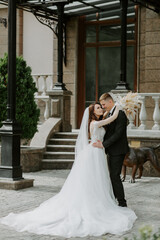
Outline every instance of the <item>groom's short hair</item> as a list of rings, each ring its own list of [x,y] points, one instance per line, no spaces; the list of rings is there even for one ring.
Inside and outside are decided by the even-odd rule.
[[[110,100],[114,101],[112,97],[109,93],[105,93],[101,95],[99,99],[99,101],[106,100]]]

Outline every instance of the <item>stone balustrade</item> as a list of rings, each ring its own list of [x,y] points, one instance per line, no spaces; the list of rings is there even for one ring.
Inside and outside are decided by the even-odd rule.
[[[62,119],[61,130],[62,131],[71,131],[70,117],[71,105],[71,101],[70,96],[73,94],[69,91],[65,90],[66,91],[60,90],[54,90],[53,87],[53,75],[46,74],[44,75],[32,75],[33,78],[35,82],[36,86],[38,90],[35,94],[35,101],[40,109],[40,119],[39,126],[51,117],[52,118],[58,118]]]
[[[160,93],[139,93],[139,99],[141,102],[141,107],[135,118],[136,119],[129,119],[128,132],[128,136],[146,137],[151,138],[160,138],[160,109],[159,105]]]
[[[39,74],[33,74],[32,76],[35,82],[36,86],[38,90],[35,94],[35,100],[38,106],[40,101],[42,101],[44,104],[43,118],[41,118],[41,122],[46,121],[50,116],[50,98],[48,94],[48,91],[52,90],[53,86],[53,75],[49,74],[37,75]]]
[[[149,110],[153,109],[152,119],[150,119],[150,121],[153,121],[153,125],[151,129],[154,130],[160,130],[160,109],[159,105],[160,93],[139,93],[139,99],[141,103],[141,108],[138,115],[139,115],[139,122],[140,122],[139,126],[137,125],[132,126],[134,127],[128,127],[131,128],[137,128],[141,130],[144,130],[149,128],[147,125],[148,116],[147,113],[147,108],[151,109]],[[148,106],[146,106],[146,102],[148,99]],[[133,124],[132,120],[131,121]]]
[[[151,138],[155,137],[160,138],[160,93],[138,93],[138,97],[141,104],[141,108],[136,111],[136,113],[134,117],[132,115],[128,116],[129,123],[127,128],[128,132],[128,136],[142,136]],[[111,93],[115,101],[119,99],[116,93]],[[117,93],[122,97],[123,97],[128,93]]]
[[[52,90],[53,86],[53,75],[51,74],[33,74],[32,76],[35,82],[36,86],[38,90],[39,91],[35,94],[38,95],[43,95],[43,96],[47,95],[47,91],[48,91]]]
[[[159,108],[160,102],[160,93],[138,93],[140,102],[141,102],[141,107],[134,118],[131,116],[129,117],[128,134],[129,135],[139,136],[144,135],[145,137],[156,136],[160,138],[160,106]],[[53,75],[47,74],[41,75],[35,74],[33,75],[32,75],[36,84],[36,86],[38,90],[35,94],[35,100],[38,104],[41,100],[44,104],[43,117],[43,122],[53,115],[52,113],[53,111],[52,106],[54,102],[54,106],[56,100],[51,99],[54,93],[52,93],[53,85]],[[127,95],[123,93],[124,94],[119,94],[122,96]]]

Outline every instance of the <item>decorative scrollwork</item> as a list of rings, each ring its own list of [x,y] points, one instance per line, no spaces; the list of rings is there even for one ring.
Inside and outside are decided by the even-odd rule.
[[[54,32],[57,37],[58,37],[58,19],[56,20],[55,18],[55,20],[48,18],[44,16],[39,16],[35,13],[37,12],[33,12],[34,15],[39,22],[44,25],[48,27]],[[63,59],[65,66],[66,64],[66,25],[64,22],[63,27]]]
[[[39,22],[44,25],[45,25],[51,29],[55,34],[57,37],[58,32],[57,31],[57,22],[53,20],[40,16],[39,16],[34,13],[34,15]]]
[[[0,18],[0,23],[2,23],[6,29],[7,26],[7,19],[5,18]]]

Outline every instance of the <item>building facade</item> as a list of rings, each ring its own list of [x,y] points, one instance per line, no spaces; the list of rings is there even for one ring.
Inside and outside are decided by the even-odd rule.
[[[109,11],[100,13],[92,14],[85,16],[69,18],[66,23],[66,64],[64,64],[63,80],[66,85],[66,88],[72,92],[71,101],[71,118],[72,128],[79,128],[84,109],[92,102],[97,101],[102,93],[115,89],[117,83],[120,79],[120,21],[120,9],[114,8]],[[160,93],[160,81],[159,77],[160,69],[160,14],[141,6],[135,6],[129,1],[127,17],[127,81],[130,90],[142,93]],[[53,83],[57,82],[57,38],[51,30],[38,22],[32,14],[21,10],[17,10],[17,55],[22,55],[27,62],[27,64],[31,66],[33,75],[42,76],[51,76],[47,83],[47,89],[51,89]],[[2,57],[7,50],[7,29],[1,22],[0,27],[0,57]],[[154,100],[150,97],[146,97],[147,124],[150,128],[153,124],[153,113],[155,105]],[[7,19],[7,8],[1,5],[0,12],[0,16]],[[39,91],[43,91],[43,81],[39,79],[40,84]]]

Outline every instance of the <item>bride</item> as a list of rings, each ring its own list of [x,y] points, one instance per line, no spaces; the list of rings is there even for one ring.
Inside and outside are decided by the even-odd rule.
[[[12,227],[20,232],[27,231],[32,233],[68,237],[66,238],[74,237],[99,236],[108,233],[119,235],[132,228],[133,224],[137,217],[133,211],[126,207],[119,207],[116,202],[113,192],[109,174],[106,156],[104,150],[99,148],[94,148],[92,145],[95,141],[100,140],[102,141],[105,133],[104,125],[108,124],[117,118],[119,110],[117,106],[113,115],[105,120],[100,120],[103,116],[103,110],[98,102],[85,109],[76,145],[75,162],[60,192],[33,210],[16,214],[11,213],[7,216],[0,219],[1,223]]]

